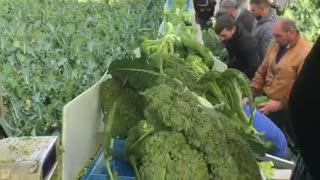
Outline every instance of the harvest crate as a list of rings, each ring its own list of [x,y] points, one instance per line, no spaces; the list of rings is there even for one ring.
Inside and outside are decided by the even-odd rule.
[[[98,155],[96,159],[92,164],[87,173],[83,178],[82,180],[109,180],[106,169],[106,162],[104,156],[103,151],[98,154]],[[120,179],[121,180],[135,180],[133,168],[125,161],[121,159],[117,158],[113,158],[111,163],[111,167],[112,171],[116,172]],[[116,140],[114,144],[114,147],[113,151],[118,154],[123,154],[123,140]]]

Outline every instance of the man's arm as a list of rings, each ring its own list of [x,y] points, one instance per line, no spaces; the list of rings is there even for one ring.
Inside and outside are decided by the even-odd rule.
[[[266,56],[256,72],[251,84],[251,88],[253,96],[254,97],[255,97],[261,92],[265,82],[265,78],[267,74],[268,68],[268,56]]]
[[[195,13],[195,20],[196,24],[200,24],[199,23],[198,17],[199,9],[196,3],[197,3],[196,0],[193,0],[194,9]]]

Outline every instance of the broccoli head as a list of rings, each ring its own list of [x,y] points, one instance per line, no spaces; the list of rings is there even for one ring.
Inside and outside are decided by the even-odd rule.
[[[209,176],[206,164],[203,160],[203,156],[196,151],[191,149],[188,144],[183,134],[177,132],[171,131],[160,131],[148,137],[144,140],[139,149],[142,151],[143,156],[141,160],[142,165],[139,169],[139,173],[142,180],[182,180],[180,179],[189,180],[204,180],[209,179]]]
[[[187,126],[192,126],[189,120],[193,116],[192,112],[193,106],[198,106],[198,100],[191,92],[186,89],[180,88],[173,88],[169,86],[165,85],[159,85],[161,86],[156,86],[146,90],[143,94],[146,104],[147,104],[144,113],[146,120],[151,123],[156,124],[156,129],[162,129],[170,127],[173,127],[179,131],[183,130]],[[175,89],[180,89],[179,91]]]
[[[162,124],[162,126],[171,128],[171,130],[184,133],[190,145],[199,152],[204,154],[205,160],[209,168],[209,171],[212,179],[230,180],[247,179],[251,179],[255,180],[260,178],[260,174],[255,160],[255,156],[245,142],[241,141],[241,137],[235,134],[231,127],[229,118],[212,108],[201,106],[199,100],[193,92],[187,89],[174,89],[165,85],[157,86],[147,90],[144,94],[148,105],[145,110],[146,118],[150,117],[154,121]],[[240,141],[236,144],[243,147],[236,148],[232,145],[231,140]],[[243,159],[246,159],[247,164],[243,164]],[[248,167],[251,170],[245,171],[241,170],[247,170]]]

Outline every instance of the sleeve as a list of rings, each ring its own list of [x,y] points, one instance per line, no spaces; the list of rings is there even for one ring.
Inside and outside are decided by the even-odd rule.
[[[227,64],[228,68],[234,68],[235,66],[235,64],[234,59],[235,61],[233,53],[231,52],[229,48],[226,48],[228,56],[228,60]],[[225,43],[222,44],[227,45]]]
[[[281,102],[281,109],[287,109],[288,108],[289,96],[287,97],[279,102]]]
[[[199,9],[197,5],[196,4],[196,0],[193,0],[193,4],[195,13],[195,20],[196,24],[199,24],[198,15]]]
[[[251,84],[251,88],[253,96],[254,97],[256,97],[262,90],[263,86],[265,82],[265,77],[266,77],[269,66],[268,63],[268,56],[266,56],[263,61],[262,63],[257,70]]]

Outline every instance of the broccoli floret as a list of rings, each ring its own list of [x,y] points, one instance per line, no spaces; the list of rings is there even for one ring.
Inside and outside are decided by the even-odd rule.
[[[261,178],[259,167],[256,161],[256,157],[251,155],[254,154],[249,145],[241,138],[235,134],[232,135],[234,136],[229,136],[228,139],[229,147],[230,151],[229,151],[233,158],[236,163],[238,169],[241,174],[237,180],[244,180],[253,179],[260,180]]]
[[[138,169],[142,180],[179,180],[183,179],[190,180],[204,180],[209,179],[209,176],[206,164],[205,163],[201,154],[196,151],[191,149],[187,143],[185,138],[183,134],[177,132],[171,131],[161,131],[152,135],[143,141],[140,147],[143,155],[142,160],[141,158],[142,166]]]
[[[143,95],[147,105],[144,111],[144,114],[148,122],[156,124],[156,128],[161,129],[170,127],[174,127],[180,131],[186,126],[193,126],[189,121],[190,118],[192,118],[192,111],[193,105],[197,104],[198,102],[197,98],[190,93],[189,99],[185,98],[184,100],[182,96],[189,92],[187,89],[179,91],[169,86],[165,85],[159,85],[161,86],[156,86],[145,91]],[[176,120],[170,120],[174,118]]]
[[[161,122],[166,127],[170,127],[172,131],[177,131],[185,134],[189,144],[200,152],[204,154],[206,162],[209,168],[212,179],[230,180],[247,179],[251,179],[255,180],[260,178],[259,170],[256,163],[254,154],[248,148],[241,148],[240,153],[234,146],[230,145],[231,140],[242,140],[233,131],[229,124],[230,120],[227,117],[211,108],[211,109],[201,106],[194,93],[186,89],[174,89],[163,84],[162,86],[157,86],[147,90],[144,94],[144,96],[148,104],[145,110],[145,114],[152,115],[152,121]],[[243,166],[248,166],[248,168],[252,168],[252,170],[243,172]],[[247,164],[243,164],[242,160],[246,158]],[[246,147],[247,143],[243,142],[244,147]],[[162,97],[162,93],[164,93],[165,97]]]
[[[187,64],[186,64],[185,60],[177,55],[167,55],[163,56],[164,60],[163,65],[163,73],[166,74],[169,79],[173,79],[173,78],[177,79],[182,82],[185,86],[192,86],[200,77],[200,75],[196,72]]]
[[[107,117],[107,113],[112,109],[113,103],[117,101],[117,107],[116,111],[114,115],[114,121],[111,132],[113,138],[120,137],[127,137],[128,129],[132,127],[137,124],[139,120],[143,119],[143,114],[141,110],[143,107],[141,95],[129,88],[123,85],[118,81],[114,78],[107,80],[101,84],[100,89],[100,99],[103,112],[105,114],[104,119],[105,121]]]

